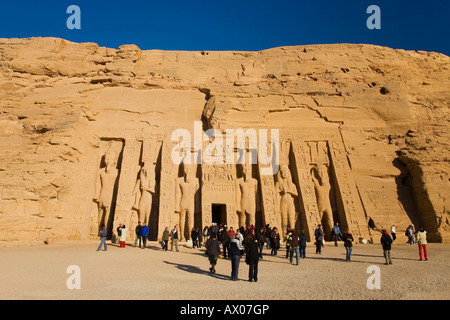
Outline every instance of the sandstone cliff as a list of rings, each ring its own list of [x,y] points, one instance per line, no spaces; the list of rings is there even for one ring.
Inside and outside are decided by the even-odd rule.
[[[255,52],[190,52],[149,50],[143,51],[134,45],[125,45],[116,50],[89,43],[79,44],[56,38],[31,38],[27,39],[0,39],[0,246],[38,244],[49,238],[63,240],[88,239],[92,234],[93,199],[99,152],[105,132],[150,132],[155,136],[167,134],[176,128],[192,129],[194,121],[203,120],[205,128],[281,128],[281,133],[333,127],[337,129],[345,146],[345,152],[372,235],[378,230],[396,224],[400,234],[409,223],[426,226],[431,241],[450,242],[450,141],[449,136],[450,58],[440,53],[397,50],[371,45],[342,44],[284,47]]]

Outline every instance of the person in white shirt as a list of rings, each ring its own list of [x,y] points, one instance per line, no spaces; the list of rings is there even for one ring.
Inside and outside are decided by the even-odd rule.
[[[125,243],[126,239],[126,235],[128,230],[125,226],[124,224],[121,229],[120,242],[120,246],[121,248],[125,248],[126,247]]]
[[[395,225],[392,225],[391,228],[391,233],[393,241],[397,240],[396,239],[396,229]]]

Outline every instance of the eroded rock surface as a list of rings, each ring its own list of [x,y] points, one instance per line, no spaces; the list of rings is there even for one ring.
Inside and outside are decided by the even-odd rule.
[[[149,220],[151,238],[159,238],[165,226],[171,227],[178,222],[175,210],[175,181],[183,171],[170,161],[170,151],[176,143],[171,141],[171,133],[178,128],[185,128],[194,135],[194,121],[202,121],[204,130],[213,128],[225,133],[227,129],[280,129],[281,162],[289,167],[298,192],[295,202],[297,217],[296,227],[306,229],[310,237],[316,223],[320,222],[312,177],[314,165],[325,165],[331,186],[330,200],[335,220],[362,237],[377,240],[380,229],[396,225],[400,235],[409,224],[425,226],[431,241],[450,241],[449,181],[450,177],[449,144],[450,58],[440,53],[407,51],[369,45],[343,44],[284,47],[255,52],[194,52],[143,50],[134,45],[125,45],[116,50],[89,43],[79,44],[56,38],[31,38],[27,39],[0,39],[0,246],[38,244],[48,239],[65,240],[88,239],[97,235],[98,204],[94,197],[99,172],[104,166],[104,154],[109,148],[116,149],[119,174],[109,226],[113,234],[118,223],[125,223],[130,230],[136,225],[135,198],[132,193],[143,164],[148,161],[155,165],[156,193]],[[202,228],[214,220],[214,210],[226,210],[227,223],[237,229],[239,204],[234,202],[235,181],[243,175],[236,166],[197,166],[196,175],[202,186],[196,197],[195,226]],[[253,165],[252,176],[258,180],[256,223],[282,226],[279,202],[275,190],[276,176],[260,176],[260,164]]]

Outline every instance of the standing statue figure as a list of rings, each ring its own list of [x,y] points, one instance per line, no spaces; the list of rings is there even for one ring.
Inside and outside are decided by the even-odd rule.
[[[324,226],[324,231],[329,235],[333,226],[333,213],[330,200],[330,195],[331,187],[328,174],[328,167],[326,163],[321,164],[323,165],[315,165],[312,170],[311,174],[314,184],[318,207],[320,221]]]
[[[236,189],[240,195],[240,199],[238,199],[238,209],[239,227],[245,224],[255,226],[256,200],[258,181],[251,176],[251,167],[247,165],[242,165],[243,177],[236,180],[237,185]]]
[[[294,197],[298,197],[298,193],[296,185],[293,183],[291,174],[287,165],[282,165],[278,173],[277,181],[275,186],[276,190],[280,197],[280,207],[282,222],[282,232],[283,238],[286,233],[288,226],[293,229],[295,228],[297,215],[295,210]]]
[[[106,166],[100,170],[100,173],[96,185],[96,190],[94,200],[98,202],[98,226],[107,225],[109,219],[115,186],[118,175],[117,162],[117,155],[115,151],[109,149],[105,152],[104,159]]]
[[[187,239],[184,233],[187,230],[191,231],[194,226],[195,195],[195,194],[199,188],[199,179],[194,176],[194,172],[191,166],[184,164],[183,166],[184,172],[184,176],[176,179],[176,183],[175,202],[176,200],[175,212],[179,213],[180,241],[184,238]],[[187,225],[186,230],[185,228],[187,220]]]
[[[148,162],[145,162],[139,173],[139,178],[136,183],[133,191],[131,195],[136,195],[136,198],[140,193],[139,201],[137,206],[138,214],[138,221],[142,223],[148,224],[149,217],[152,205],[152,198],[155,193],[155,165]]]

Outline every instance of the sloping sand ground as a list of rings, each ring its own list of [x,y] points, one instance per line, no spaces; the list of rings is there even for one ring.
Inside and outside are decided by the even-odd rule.
[[[150,242],[147,249],[134,248],[128,244],[125,249],[108,242],[108,251],[96,251],[99,241],[60,243],[35,247],[0,248],[0,299],[134,299],[207,300],[211,299],[228,300],[252,300],[379,299],[450,299],[450,244],[428,244],[429,261],[419,261],[418,247],[404,244],[395,244],[392,249],[393,265],[385,265],[381,245],[369,244],[365,245],[357,244],[353,249],[353,262],[345,263],[345,250],[341,242],[337,248],[328,242],[321,255],[316,255],[313,243],[308,243],[306,258],[301,260],[299,266],[291,265],[285,257],[285,249],[280,250],[277,256],[271,256],[269,250],[264,249],[264,258],[259,265],[259,280],[256,284],[248,282],[248,267],[242,258],[239,271],[239,281],[230,281],[231,260],[220,259],[216,268],[217,274],[209,274],[209,263],[203,249],[193,249],[181,244],[179,252],[163,252],[158,242]],[[79,266],[80,289],[68,289],[67,282],[75,273],[66,273],[71,265]],[[374,272],[368,273],[368,268],[374,265],[379,267],[381,289],[368,289],[367,282],[374,283]]]

